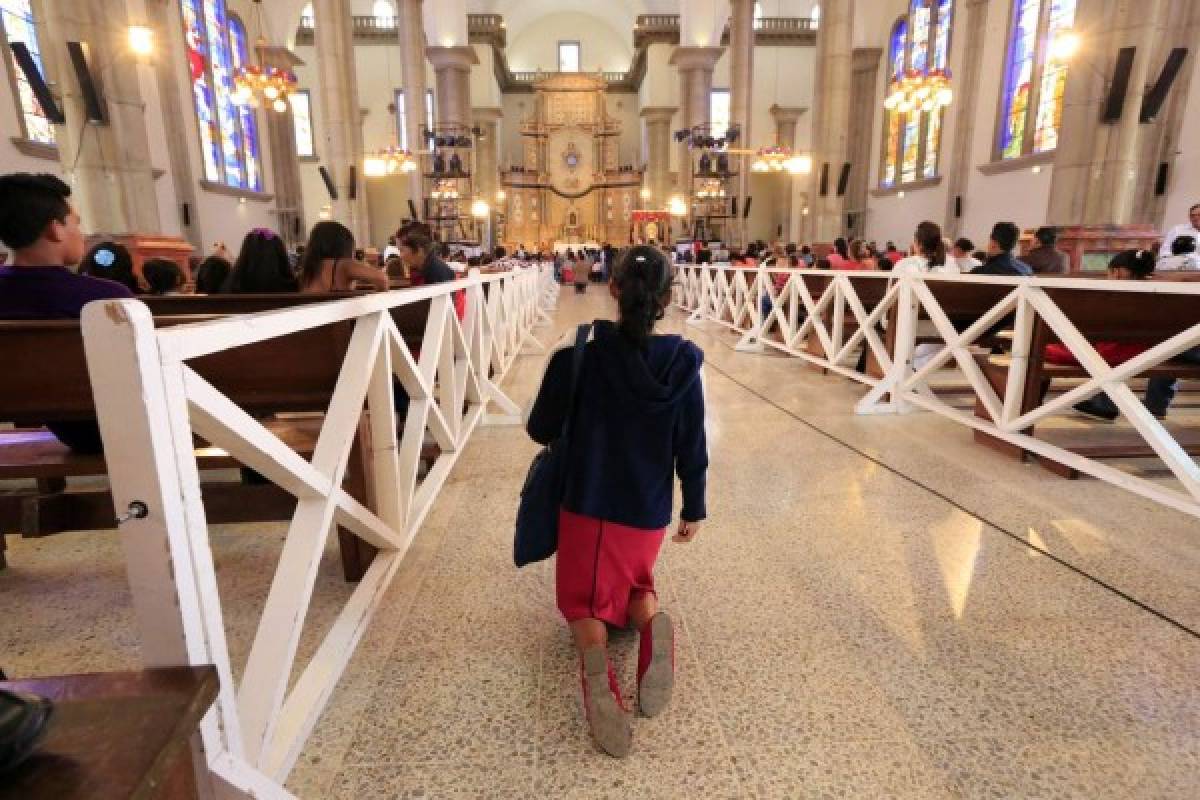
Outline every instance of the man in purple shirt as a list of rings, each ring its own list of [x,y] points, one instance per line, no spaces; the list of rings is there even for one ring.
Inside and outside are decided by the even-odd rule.
[[[69,202],[71,188],[54,176],[20,173],[0,176],[0,240],[12,250],[12,258],[0,270],[0,320],[76,319],[85,305],[93,300],[132,297],[130,290],[115,282],[76,274],[68,268],[78,264],[84,253],[84,239],[79,216]],[[47,427],[65,444],[78,452],[99,453],[102,447],[96,423],[89,421],[49,423]]]

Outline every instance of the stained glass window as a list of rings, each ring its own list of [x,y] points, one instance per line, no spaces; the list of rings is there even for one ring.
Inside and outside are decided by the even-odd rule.
[[[931,111],[886,108],[881,186],[887,188],[937,177],[938,171],[944,109],[939,107]],[[888,52],[889,74],[892,81],[898,81],[911,71],[927,75],[936,70],[947,70],[948,66],[953,16],[953,0],[911,0],[909,14],[897,21],[891,32]]]
[[[289,99],[291,104],[295,130],[297,155],[303,158],[316,157],[315,140],[311,110],[311,96],[309,90],[301,90],[292,94]]]
[[[255,111],[251,108],[237,106],[234,102],[234,75],[237,68],[248,62],[249,50],[246,30],[240,20],[227,14],[225,0],[181,0],[187,55],[200,136],[206,180],[237,188],[259,191],[263,188],[259,138]]]
[[[1051,46],[1057,36],[1074,25],[1077,0],[1015,0],[1004,82],[997,148],[1000,159],[1009,159],[1031,154],[1051,151],[1056,149],[1062,114],[1067,65],[1050,57]]]
[[[10,43],[21,42],[26,45],[34,61],[44,76],[45,72],[39,48],[30,0],[0,0],[0,31],[3,35],[3,41]],[[10,67],[14,76],[25,139],[45,144],[56,144],[55,130],[47,118],[23,72],[19,68],[10,50]]]

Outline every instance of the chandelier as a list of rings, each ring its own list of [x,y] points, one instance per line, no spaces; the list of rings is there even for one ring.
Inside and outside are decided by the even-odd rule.
[[[909,70],[898,80],[892,81],[884,105],[887,110],[906,113],[916,110],[929,112],[949,106],[953,100],[953,92],[951,87],[949,70],[933,69],[926,74],[917,70]]]
[[[776,145],[770,147],[762,148],[757,151],[755,160],[751,165],[751,170],[758,173],[781,172],[786,171],[792,175],[811,173],[812,167],[812,157],[806,154],[800,155],[796,154],[788,147]]]
[[[400,173],[411,173],[419,169],[415,156],[409,151],[394,146],[375,151],[367,154],[364,160],[364,174],[368,177],[383,177]]]
[[[234,102],[242,106],[259,107],[259,95],[278,113],[285,113],[289,107],[287,99],[297,88],[297,79],[295,74],[289,71],[273,67],[260,67],[256,65],[244,65],[235,72],[234,79],[235,87]]]
[[[454,180],[443,179],[437,181],[434,185],[429,197],[435,200],[455,200],[459,199],[460,195],[457,184]]]
[[[724,198],[726,195],[726,190],[724,184],[721,180],[714,178],[710,178],[699,183],[696,192],[697,199],[709,199]]]

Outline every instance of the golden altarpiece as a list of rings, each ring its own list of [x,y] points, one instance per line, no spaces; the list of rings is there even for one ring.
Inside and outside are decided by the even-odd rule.
[[[535,101],[531,115],[521,121],[522,163],[502,173],[501,178],[506,192],[504,241],[546,248],[580,245],[626,244],[629,240],[634,211],[638,208],[642,171],[619,164],[620,124],[606,113],[606,82],[602,77],[579,73],[557,73],[534,83]]]

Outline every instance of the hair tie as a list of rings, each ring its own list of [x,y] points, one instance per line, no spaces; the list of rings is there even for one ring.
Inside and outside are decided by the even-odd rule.
[[[111,267],[115,263],[116,257],[113,251],[106,249],[97,250],[93,257],[93,261],[98,265],[105,268]]]

